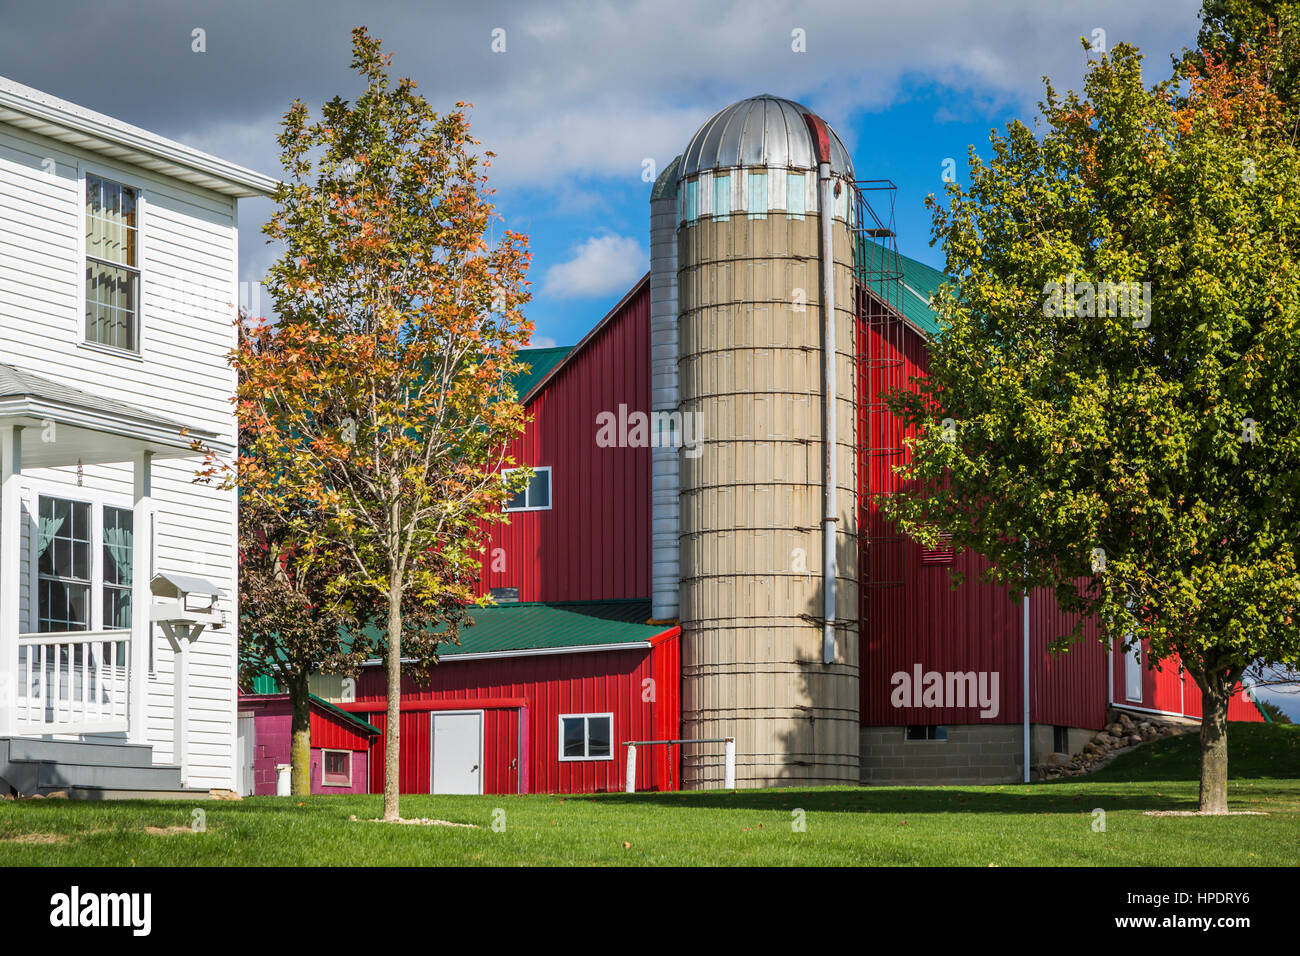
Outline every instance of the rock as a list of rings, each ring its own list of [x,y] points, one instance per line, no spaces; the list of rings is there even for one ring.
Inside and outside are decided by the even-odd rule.
[[[1106,725],[1105,732],[1112,736],[1118,737],[1123,735],[1124,731],[1123,725],[1117,722]]]
[[[44,795],[48,799],[68,799],[70,794],[65,790],[55,790]]]
[[[1129,715],[1120,711],[1118,720],[1120,724],[1126,728],[1132,726],[1133,722]]]
[[[244,798],[236,792],[228,789],[214,788],[209,790],[209,795],[211,799],[240,801]]]
[[[1124,739],[1129,746],[1136,745],[1142,743],[1142,737],[1137,734],[1133,734]]]

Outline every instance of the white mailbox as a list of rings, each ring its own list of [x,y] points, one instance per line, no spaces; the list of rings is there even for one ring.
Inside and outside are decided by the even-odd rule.
[[[183,625],[199,631],[208,626],[218,629],[224,626],[225,618],[218,606],[221,595],[220,588],[208,580],[193,576],[164,572],[154,576],[151,581],[151,591],[154,598],[149,619],[163,625],[165,629]]]

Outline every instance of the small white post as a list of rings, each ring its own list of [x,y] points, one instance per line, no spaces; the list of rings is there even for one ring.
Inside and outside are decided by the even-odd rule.
[[[136,454],[133,464],[132,554],[131,629],[130,648],[128,654],[128,740],[144,743],[147,739],[146,717],[147,713],[148,675],[153,628],[150,616],[153,543],[151,518],[152,504],[152,453],[147,451]]]
[[[276,764],[276,796],[291,796],[291,764]]]
[[[636,772],[637,754],[635,742],[628,745],[625,792],[630,793],[635,793],[636,789]]]
[[[725,738],[724,789],[735,789],[735,737]]]
[[[20,579],[21,503],[19,485],[22,473],[22,427],[7,426],[0,429],[0,734],[11,733],[17,711],[18,637],[22,628],[20,617]]]

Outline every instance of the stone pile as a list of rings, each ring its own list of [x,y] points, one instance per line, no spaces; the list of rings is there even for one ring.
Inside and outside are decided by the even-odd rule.
[[[1113,712],[1113,719],[1074,755],[1049,754],[1043,762],[1032,767],[1038,780],[1052,779],[1060,777],[1085,775],[1107,764],[1120,752],[1150,740],[1165,736],[1178,735],[1192,728],[1165,722],[1153,717],[1139,717],[1135,719],[1125,712]]]

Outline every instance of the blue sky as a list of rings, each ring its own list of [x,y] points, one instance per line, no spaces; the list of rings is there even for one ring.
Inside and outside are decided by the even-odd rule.
[[[166,0],[105,4],[96,0],[67,0],[6,10],[0,38],[0,73],[267,173],[278,172],[277,126],[291,99],[298,96],[314,109],[334,94],[354,95],[358,84],[349,69],[350,29],[364,22],[395,56],[394,72],[414,78],[436,109],[472,101],[475,133],[498,157],[492,175],[506,223],[531,235],[535,299],[530,310],[541,343],[573,344],[594,324],[646,268],[648,184],[640,177],[647,158],[661,170],[709,115],[741,98],[767,92],[800,101],[826,118],[850,147],[859,176],[897,182],[900,251],[938,266],[923,198],[941,188],[942,161],[952,157],[963,171],[969,144],[986,145],[989,128],[1033,113],[1046,73],[1062,88],[1079,85],[1086,61],[1079,37],[1137,44],[1147,55],[1153,79],[1167,74],[1169,54],[1195,41],[1199,0],[1097,0],[1086,5],[1043,4],[1040,0],[826,0],[814,4],[791,0],[544,0],[540,2],[381,0],[363,4],[323,0],[227,0],[220,4]],[[268,201],[241,204],[241,280],[255,282],[277,254],[255,231],[271,210]],[[53,56],[60,49],[115,51],[112,56]]]

